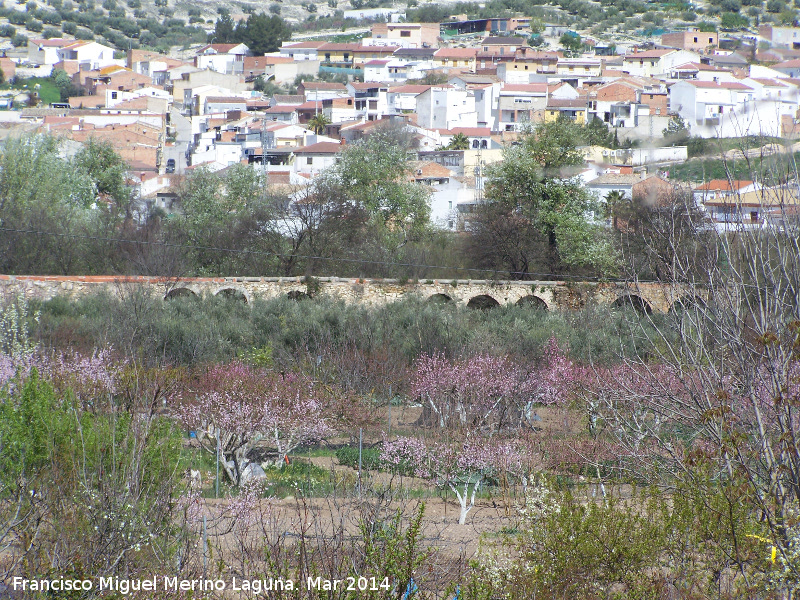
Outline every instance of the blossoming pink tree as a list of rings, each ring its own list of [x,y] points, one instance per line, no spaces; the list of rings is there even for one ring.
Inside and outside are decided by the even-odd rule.
[[[411,394],[423,402],[423,421],[434,422],[441,428],[456,425],[484,426],[490,424],[499,428],[531,418],[533,404],[548,405],[560,402],[564,397],[564,386],[572,365],[553,337],[546,348],[544,363],[539,368],[528,370],[508,357],[485,355],[449,360],[440,354],[422,356],[414,365],[415,374],[411,384]]]
[[[504,473],[522,474],[523,456],[510,442],[500,442],[479,437],[467,437],[454,442],[442,442],[427,446],[420,438],[401,437],[384,443],[381,459],[391,467],[410,472],[415,476],[433,481],[437,486],[450,489],[458,499],[460,507],[459,524],[464,524],[468,513],[474,507],[476,495],[490,477],[499,477]]]
[[[216,454],[218,441],[222,463],[230,480],[236,485],[241,484],[243,471],[249,463],[248,454],[258,445],[266,445],[277,453],[277,463],[298,446],[318,440],[331,432],[332,428],[324,414],[324,400],[319,388],[308,379],[292,374],[285,375],[253,368],[238,362],[225,365],[214,365],[201,377],[194,398],[182,404],[177,413],[186,425],[197,430],[197,439],[206,450]]]

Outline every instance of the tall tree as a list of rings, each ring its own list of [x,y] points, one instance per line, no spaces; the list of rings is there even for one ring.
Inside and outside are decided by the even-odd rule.
[[[209,36],[209,42],[224,43],[231,43],[235,41],[234,32],[234,24],[229,12],[223,12],[216,21],[214,33]]]
[[[605,230],[595,220],[601,208],[574,176],[577,165],[583,164],[583,156],[576,148],[582,134],[580,128],[572,122],[560,120],[539,125],[524,134],[520,144],[505,149],[503,161],[489,168],[485,194],[486,202],[478,208],[476,217],[472,222],[472,252],[483,266],[507,269],[512,278],[527,278],[530,268],[544,269],[553,274],[561,273],[566,269],[587,268],[600,274],[612,274],[616,267],[616,253]]]
[[[411,160],[413,156],[405,143],[407,139],[401,130],[386,126],[375,128],[370,135],[356,143],[349,145],[341,152],[339,161],[325,174],[329,182],[336,185],[352,205],[365,210],[377,224],[392,233],[397,243],[401,245],[428,225],[430,216],[429,191],[423,186],[414,182],[411,176]]]
[[[246,21],[240,21],[234,32],[234,41],[246,44],[254,56],[261,56],[266,53],[276,51],[282,43],[291,38],[291,29],[280,16],[261,13],[250,15]]]

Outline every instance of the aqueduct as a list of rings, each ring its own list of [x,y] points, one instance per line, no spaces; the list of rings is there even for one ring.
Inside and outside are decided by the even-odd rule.
[[[135,289],[145,289],[166,299],[185,297],[223,294],[227,297],[249,303],[257,299],[269,299],[283,296],[298,299],[316,295],[375,305],[391,302],[412,295],[440,303],[453,302],[475,308],[488,308],[499,305],[518,304],[547,309],[577,309],[592,303],[615,306],[629,305],[644,312],[668,312],[672,307],[698,301],[691,289],[652,283],[537,281],[433,280],[406,282],[390,279],[269,277],[172,278],[137,276],[19,276],[0,275],[0,296],[45,300],[58,296],[74,298],[102,291],[121,296]]]

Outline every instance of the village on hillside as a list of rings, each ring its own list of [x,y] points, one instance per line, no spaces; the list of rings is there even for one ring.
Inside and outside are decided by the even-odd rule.
[[[167,213],[180,211],[180,181],[199,166],[217,173],[239,163],[254,165],[272,188],[300,190],[336,161],[341,149],[386,124],[402,128],[413,136],[416,155],[412,178],[431,187],[431,222],[454,232],[468,228],[470,211],[481,200],[486,167],[503,159],[503,153],[530,124],[566,119],[607,133],[606,141],[584,147],[585,167],[576,175],[599,200],[614,192],[630,197],[639,189],[671,189],[670,169],[693,156],[687,140],[754,138],[754,156],[794,150],[790,142],[800,137],[800,28],[763,25],[755,37],[688,28],[645,40],[603,44],[558,25],[532,23],[530,18],[494,18],[425,23],[403,22],[401,15],[390,14],[356,42],[285,40],[277,51],[258,55],[243,43],[207,43],[171,56],[135,48],[123,53],[98,41],[61,38],[29,39],[26,48],[5,51],[0,63],[5,80],[59,76],[68,79],[74,94],[60,102],[43,103],[35,88],[0,92],[0,134],[4,137],[43,131],[69,140],[67,147],[93,139],[110,143],[129,166],[128,180],[139,199],[139,215],[158,209]],[[698,201],[721,227],[732,222],[756,225],[769,221],[771,202],[757,178],[703,177],[690,181]],[[796,194],[788,194],[789,204],[796,205]],[[787,194],[772,190],[786,203]],[[784,145],[766,143],[779,138]]]

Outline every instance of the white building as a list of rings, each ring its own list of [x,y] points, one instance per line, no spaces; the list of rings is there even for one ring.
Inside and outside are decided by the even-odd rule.
[[[478,127],[478,122],[474,91],[457,89],[450,87],[433,86],[416,97],[416,109],[418,124],[422,127],[432,129],[451,129],[455,127]]]
[[[632,75],[642,77],[661,77],[668,76],[671,70],[680,65],[700,62],[700,54],[691,51],[670,49],[658,49],[639,52],[624,56],[622,69]]]
[[[59,62],[66,61],[76,61],[79,65],[80,70],[98,70],[104,67],[114,65],[123,65],[124,61],[116,61],[114,58],[114,50],[111,48],[93,41],[77,41],[57,49]]]
[[[534,115],[545,108],[547,101],[547,83],[535,83],[533,84],[506,84],[499,92],[497,115],[498,131],[517,131],[534,119]]]
[[[319,60],[318,52],[318,48],[326,42],[284,42],[279,50],[280,55],[291,58],[296,61],[300,61]]]
[[[63,48],[73,44],[76,40],[57,38],[50,39],[35,39],[29,40],[27,46],[28,54],[27,58],[29,63],[36,65],[47,65],[52,66],[61,60],[58,51]]]
[[[244,58],[250,55],[249,48],[244,44],[209,44],[199,50],[195,58],[195,66],[201,69],[209,69],[221,73],[243,73],[243,68]]]
[[[313,176],[325,169],[331,166],[336,162],[338,153],[341,149],[340,144],[329,142],[318,142],[294,151],[295,158],[292,164],[295,173],[307,173]]]
[[[411,113],[416,111],[417,103],[417,96],[430,89],[430,85],[410,84],[389,88],[386,95],[387,114],[394,114]]]
[[[168,113],[171,107],[173,99],[172,94],[160,88],[147,87],[132,91],[124,91],[105,89],[105,96],[106,100],[105,105],[106,108],[112,108],[121,103],[139,98],[158,98],[166,101],[166,109]]]
[[[719,137],[735,137],[751,135],[781,136],[781,111],[780,104],[773,101],[756,101],[763,91],[758,92],[750,85],[738,82],[729,82],[719,83],[699,81],[680,81],[672,86],[670,93],[670,112],[679,114],[693,135],[706,138]]]

